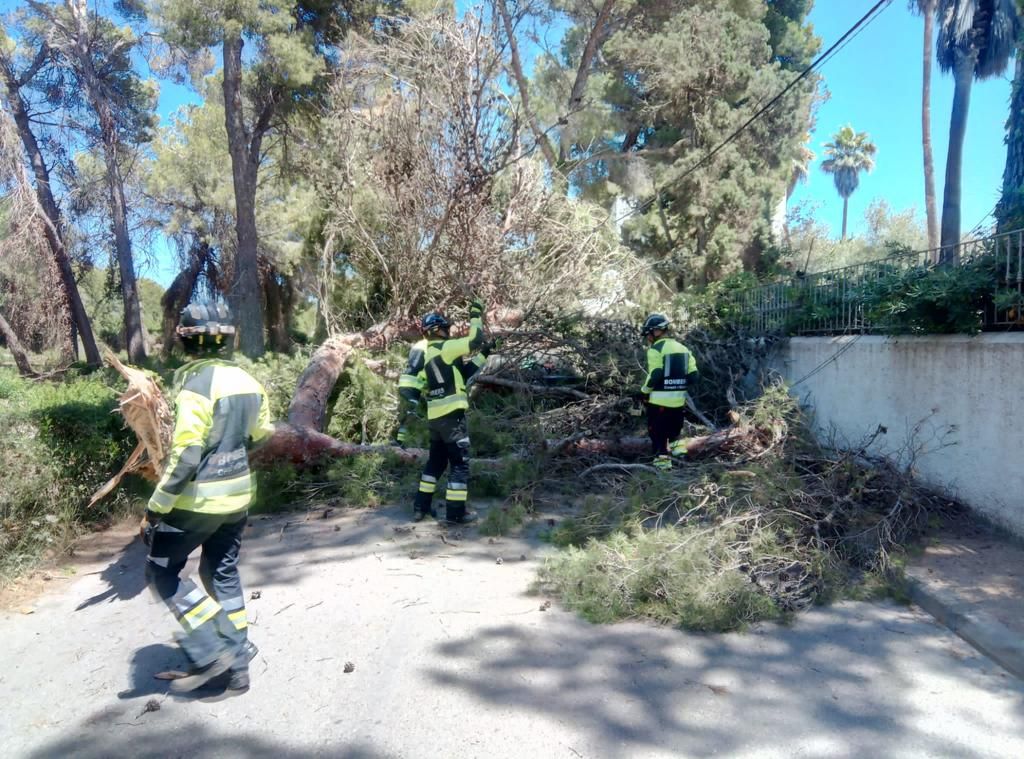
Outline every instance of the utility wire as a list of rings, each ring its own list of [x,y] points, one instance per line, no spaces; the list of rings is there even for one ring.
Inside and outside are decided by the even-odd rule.
[[[676,184],[708,163],[713,157],[730,144],[743,132],[756,121],[780,102],[782,98],[798,84],[816,70],[826,63],[870,24],[891,4],[893,0],[879,0],[864,16],[827,50],[819,56],[781,91],[755,113],[743,124],[692,166],[670,182],[669,186]],[[663,189],[657,191],[652,198],[614,220],[614,225],[634,215],[645,212],[660,199]]]

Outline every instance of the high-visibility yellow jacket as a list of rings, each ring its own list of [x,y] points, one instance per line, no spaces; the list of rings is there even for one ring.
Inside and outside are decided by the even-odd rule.
[[[465,382],[486,362],[486,358],[478,354],[471,362],[464,362],[463,357],[479,349],[484,341],[481,317],[470,319],[470,333],[464,338],[428,341],[424,357],[424,365],[418,375],[421,388],[427,399],[427,420],[434,420],[455,412],[468,409],[468,398],[466,392]]]
[[[399,378],[399,395],[414,407],[418,404],[423,388],[419,375],[424,366],[428,340],[422,339],[413,344],[410,350],[406,368]]]
[[[650,404],[671,408],[685,407],[688,378],[694,380],[698,371],[696,361],[687,347],[672,338],[661,338],[652,344],[647,351],[647,365],[648,373],[640,392],[649,395]]]
[[[255,494],[255,483],[249,467],[248,446],[266,440],[273,432],[267,395],[260,383],[233,362],[217,359],[206,359],[188,363],[176,372],[174,385],[178,390],[175,402],[176,419],[171,451],[166,468],[148,504],[150,510],[163,514],[176,509],[215,514],[233,513],[247,508]]]

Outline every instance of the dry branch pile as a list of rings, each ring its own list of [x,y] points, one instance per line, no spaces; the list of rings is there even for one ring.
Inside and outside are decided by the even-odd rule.
[[[814,443],[801,413],[783,387],[770,387],[761,399],[740,409],[728,450],[722,446],[715,458],[690,462],[666,476],[609,466],[594,467],[589,482],[574,483],[578,492],[590,486],[580,515],[569,519],[555,533],[556,542],[579,547],[556,559],[546,570],[545,581],[570,605],[597,621],[643,616],[696,629],[730,629],[800,609],[854,587],[865,578],[890,578],[892,559],[927,526],[929,516],[956,508],[949,500],[916,484],[908,470],[900,469],[884,459],[823,448]]]

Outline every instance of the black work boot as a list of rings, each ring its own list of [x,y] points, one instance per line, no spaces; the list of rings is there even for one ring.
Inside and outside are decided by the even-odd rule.
[[[429,516],[430,517],[435,517],[435,512],[433,508],[426,510],[418,509],[414,508],[413,515],[413,522],[420,522]]]
[[[450,502],[446,504],[446,521],[450,524],[467,524],[476,521],[477,517],[477,513],[468,509],[464,503],[456,504]]]
[[[189,692],[201,687],[211,680],[229,670],[238,658],[238,654],[233,651],[228,651],[219,655],[214,661],[207,665],[191,669],[186,677],[172,681],[170,685],[170,691],[177,693]]]
[[[232,691],[245,691],[249,689],[250,685],[249,668],[247,664],[239,668],[233,668],[229,671],[229,675],[226,688]]]

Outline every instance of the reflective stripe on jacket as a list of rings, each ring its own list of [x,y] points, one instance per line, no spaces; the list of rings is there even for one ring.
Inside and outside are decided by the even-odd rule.
[[[424,365],[417,376],[427,400],[427,420],[434,420],[460,410],[469,409],[465,383],[487,360],[480,355],[470,362],[463,361],[463,357],[480,348],[483,343],[482,321],[479,317],[470,320],[469,334],[462,338],[432,341],[428,342],[424,357]]]
[[[687,347],[672,338],[662,338],[651,345],[647,352],[647,365],[648,373],[641,392],[649,395],[649,402],[655,405],[672,408],[685,407],[686,397],[687,376],[698,372],[696,361]]]
[[[215,514],[233,513],[247,508],[255,493],[255,483],[249,467],[248,445],[267,439],[273,432],[267,395],[260,383],[235,364],[218,358],[188,363],[176,372],[175,428],[170,455],[163,475],[150,500],[148,509],[163,514],[175,509]]]

